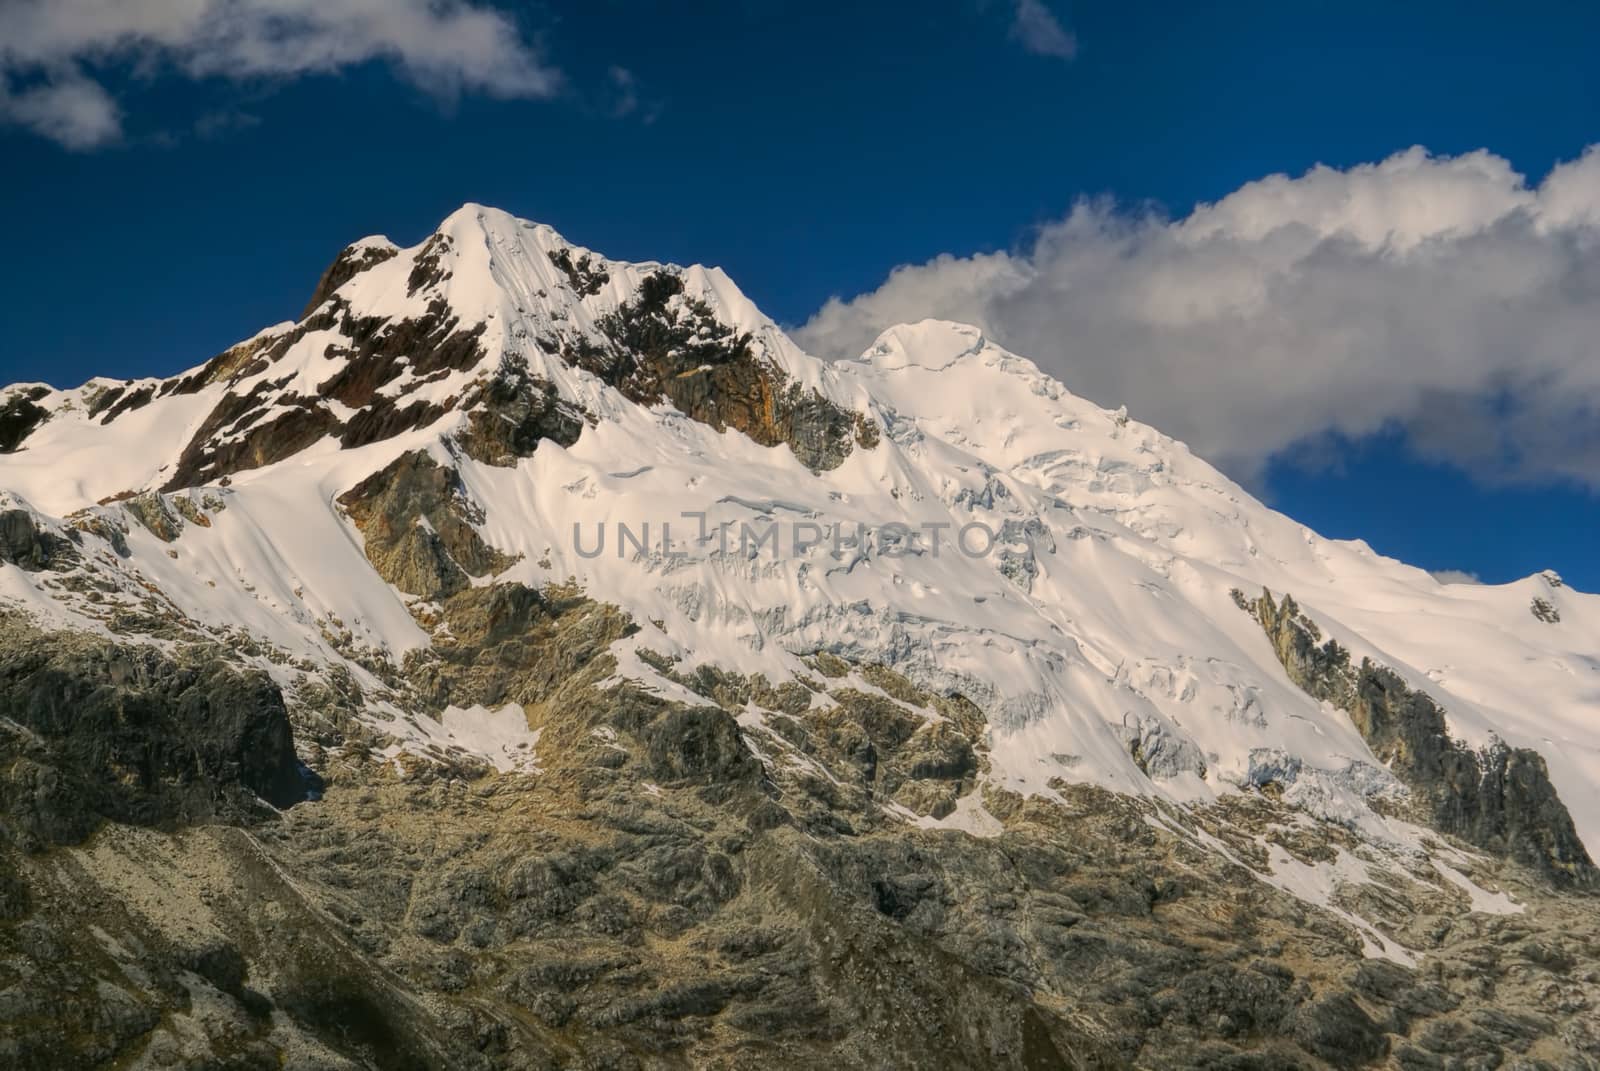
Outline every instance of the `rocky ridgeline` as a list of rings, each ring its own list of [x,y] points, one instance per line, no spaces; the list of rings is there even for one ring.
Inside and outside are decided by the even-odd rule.
[[[192,395],[221,384],[227,388],[177,457],[160,489],[167,492],[196,487],[285,460],[329,437],[351,450],[434,424],[455,411],[467,412],[472,430],[467,439],[485,460],[527,455],[540,436],[571,444],[582,430],[580,415],[558,400],[550,386],[526,377],[526,360],[514,350],[492,355],[484,347],[485,322],[466,323],[439,289],[450,277],[451,237],[437,233],[415,253],[408,279],[408,297],[428,300],[421,313],[395,317],[359,309],[338,291],[359,275],[400,255],[395,247],[364,242],[347,248],[327,268],[297,324],[272,330],[221,353],[190,374],[157,381],[100,384],[85,397],[87,415],[107,426],[159,399]],[[765,446],[787,445],[811,469],[821,471],[837,467],[854,447],[875,445],[877,430],[864,415],[845,411],[815,391],[806,391],[753,350],[750,336],[727,325],[703,302],[686,293],[680,270],[664,267],[644,277],[637,295],[599,318],[597,338],[578,330],[533,340],[553,357],[594,374],[634,402],[672,405],[689,417],[719,430],[734,429]],[[0,454],[13,452],[50,417],[48,387],[16,390],[0,401]],[[549,254],[578,299],[594,297],[609,278],[603,266],[563,249]],[[320,356],[337,362],[337,369],[308,391],[296,369],[283,369],[284,358],[308,338],[328,335]],[[440,398],[423,390],[455,373],[480,372],[471,388]],[[508,415],[519,430],[508,433],[497,425]]]
[[[663,270],[646,277],[637,298],[603,317],[599,325],[606,341],[601,345],[579,335],[559,347],[565,361],[593,373],[632,401],[650,405],[668,402],[686,415],[719,430],[734,428],[765,447],[787,444],[807,467],[820,472],[838,467],[857,443],[869,449],[876,441],[876,429],[862,417],[845,412],[815,391],[807,392],[753,353],[750,336],[723,324],[706,304],[686,295],[681,277]]]
[[[1541,873],[1559,886],[1600,887],[1600,875],[1578,836],[1571,817],[1550,782],[1543,757],[1528,748],[1511,748],[1498,741],[1486,749],[1472,749],[1449,736],[1445,713],[1428,695],[1409,686],[1395,671],[1366,659],[1355,667],[1348,651],[1331,638],[1323,642],[1320,630],[1287,594],[1279,603],[1266,591],[1252,602],[1236,591],[1235,600],[1261,623],[1290,679],[1314,697],[1347,712],[1376,756],[1411,788],[1420,821],[1485,850],[1507,856]]]

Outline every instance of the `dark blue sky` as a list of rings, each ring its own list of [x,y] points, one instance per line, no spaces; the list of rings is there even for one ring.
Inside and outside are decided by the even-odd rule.
[[[1599,10],[1580,3],[1051,4],[1080,42],[1075,60],[1030,54],[1007,34],[1011,6],[1001,0],[907,4],[611,2],[516,7],[518,18],[568,80],[555,100],[509,101],[466,95],[447,106],[370,63],[340,75],[250,84],[96,68],[126,110],[124,143],[77,154],[16,128],[0,128],[7,254],[0,266],[0,382],[34,378],[71,386],[92,375],[166,374],[191,365],[266,324],[296,316],[325,264],[350,239],[376,232],[410,244],[462,201],[482,201],[552,224],[573,240],[621,258],[719,263],[777,320],[801,322],[827,298],[873,289],[896,264],[1016,246],[1084,194],[1157,204],[1176,216],[1268,173],[1376,160],[1415,143],[1447,155],[1487,146],[1535,179],[1600,138]],[[1424,567],[1465,569],[1497,582],[1551,566],[1585,589],[1600,590],[1591,548],[1600,503],[1578,488],[1483,489],[1462,473],[1409,462],[1402,440],[1353,445],[1339,470],[1275,466],[1265,492],[1273,504],[1331,536],[1355,536]],[[619,118],[612,66],[632,71],[640,106]]]

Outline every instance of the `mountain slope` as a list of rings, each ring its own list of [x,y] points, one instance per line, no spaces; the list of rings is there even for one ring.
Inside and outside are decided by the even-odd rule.
[[[370,818],[345,792],[426,814],[414,786],[461,776],[567,817],[593,804],[594,829],[628,828],[630,808],[675,808],[695,870],[727,864],[735,887],[774,882],[758,902],[720,892],[676,922],[639,916],[639,889],[597,876],[591,893],[635,905],[624,930],[649,947],[725,923],[716,904],[759,925],[858,929],[824,904],[858,875],[891,928],[874,939],[972,966],[998,1010],[1023,974],[1039,1019],[993,1021],[990,1059],[1019,1066],[1158,1064],[1201,1035],[1338,1065],[1381,1059],[1423,1029],[1407,1019],[1358,1028],[1359,1051],[1340,1054],[1349,982],[1269,985],[1283,1008],[1254,1027],[1120,1023],[1113,996],[1079,994],[1060,945],[1022,934],[1003,955],[947,915],[955,895],[1000,896],[996,883],[1049,887],[1073,916],[1144,917],[1179,891],[1156,892],[1131,916],[1065,875],[1103,867],[1119,835],[1159,871],[1187,870],[1192,905],[1268,897],[1264,927],[1293,933],[1302,908],[1350,938],[1341,955],[1416,966],[1454,939],[1414,924],[1458,906],[1529,913],[1533,941],[1591,895],[1600,840],[1600,602],[1546,574],[1501,587],[1447,585],[1358,544],[1326,540],[1273,511],[1159,431],[1085,401],[967,326],[931,321],[890,329],[858,360],[828,365],[803,353],[718,270],[613,262],[538,225],[470,204],[409,250],[375,237],[349,246],[322,277],[305,312],[170,380],[13,387],[0,400],[0,600],[17,635],[69,634],[239,664],[282,691],[313,800],[288,810],[276,859],[304,861],[306,823],[349,834]],[[327,940],[470,949],[469,925],[417,925],[418,878],[390,928],[334,919]],[[42,768],[67,770],[74,727],[43,719],[18,667],[6,716]],[[785,1052],[870,1062],[860,1031],[830,1004],[815,1035],[784,1019]],[[1168,987],[1275,937],[1234,935],[1152,963],[1142,986]],[[660,1060],[745,1051],[725,1033],[737,984],[717,998],[683,996],[714,1033]],[[1103,846],[1024,880],[984,844],[1055,853],[1076,834]],[[505,895],[459,888],[428,908],[449,915],[490,903],[484,949],[506,941]],[[374,1037],[339,1050],[313,1016],[295,1015],[296,1039],[261,1034],[267,1047],[330,1046],[355,1062],[379,1058]],[[733,806],[763,848],[716,866],[704,855]],[[14,840],[70,867],[88,866],[41,815]],[[439,822],[469,838],[507,823],[439,798]],[[293,968],[258,950],[243,957],[291,994]],[[888,1030],[934,998],[918,991],[884,1004]],[[323,867],[307,907],[320,920],[341,884]],[[600,1059],[594,1037],[553,1039],[546,1021],[538,1043]],[[914,843],[938,861],[936,878],[898,859]],[[1177,918],[1159,941],[1195,941],[1194,919]],[[402,1040],[416,1052],[457,1044],[446,1024],[438,1038]],[[783,894],[805,872],[832,892]],[[632,1058],[652,1063],[651,1038],[626,1043]],[[56,862],[20,865],[47,884]],[[441,836],[415,828],[404,853]],[[363,881],[393,865],[367,859]]]

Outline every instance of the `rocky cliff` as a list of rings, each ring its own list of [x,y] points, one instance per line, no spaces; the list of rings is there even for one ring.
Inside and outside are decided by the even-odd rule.
[[[1596,886],[1600,876],[1550,780],[1544,759],[1531,748],[1512,748],[1499,741],[1475,750],[1450,737],[1444,710],[1426,693],[1410,687],[1398,673],[1367,658],[1353,666],[1349,651],[1331,639],[1319,644],[1321,632],[1287,595],[1278,603],[1268,591],[1252,603],[1239,598],[1266,632],[1291,679],[1310,694],[1348,713],[1375,755],[1411,787],[1420,820],[1486,850],[1518,860],[1560,885]]]

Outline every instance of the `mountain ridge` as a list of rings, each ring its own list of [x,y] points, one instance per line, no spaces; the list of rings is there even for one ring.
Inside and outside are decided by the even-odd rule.
[[[284,831],[365,822],[347,793],[378,793],[406,812],[439,783],[538,799],[565,823],[596,798],[600,823],[649,824],[635,808],[682,808],[707,829],[748,822],[762,848],[741,873],[796,866],[850,887],[868,852],[934,851],[947,877],[872,877],[872,910],[900,925],[931,912],[929,888],[967,886],[964,868],[988,840],[1056,853],[1072,820],[1137,837],[1161,874],[1182,858],[1216,895],[1287,896],[1343,935],[1342,953],[1411,968],[1443,947],[1382,899],[1397,887],[1414,903],[1556,917],[1593,886],[1600,833],[1599,601],[1544,573],[1501,587],[1446,586],[1357,542],[1329,541],[1269,509],[1172,438],[1085,400],[969,326],[931,320],[888,329],[858,360],[827,363],[805,354],[718,269],[612,261],[540,225],[469,203],[411,248],[363,238],[334,258],[298,322],[275,325],[177,376],[45,391],[27,384],[0,393],[0,428],[16,440],[0,457],[0,606],[30,645],[70,635],[227,662],[272,682],[295,728],[298,759],[329,793],[285,810]],[[454,946],[471,927],[416,922],[477,909],[436,888],[362,940]],[[1007,1020],[1028,1066],[1116,1048],[1107,1021],[1086,1032],[1064,1018],[1048,1028]],[[57,723],[41,720],[24,665],[8,717],[37,735]],[[714,875],[691,926],[711,926],[742,894]],[[633,941],[674,940],[666,904],[627,886],[655,906]],[[1359,1028],[1375,1060],[1411,1028]],[[1347,1062],[1309,1025],[1299,1049],[1335,1066]],[[1084,908],[1125,894],[1059,892]],[[813,839],[819,857],[784,841],[786,828]],[[502,936],[508,917],[492,911],[477,923]],[[471,812],[440,802],[465,831]],[[286,860],[307,849],[285,831]]]
[[[888,329],[860,361],[827,364],[801,353],[715,269],[623,264],[569,243],[549,228],[470,203],[448,216],[432,236],[405,251],[378,237],[351,244],[332,264],[300,323],[268,329],[196,368],[159,382],[132,380],[122,392],[103,383],[32,400],[84,407],[85,422],[113,428],[153,403],[173,409],[186,443],[175,457],[158,455],[162,493],[237,481],[299,455],[388,444],[373,462],[347,466],[367,476],[400,455],[396,445],[418,435],[441,466],[460,467],[450,453],[473,441],[470,427],[507,429],[509,405],[530,423],[524,449],[551,441],[564,449],[614,428],[620,405],[644,404],[670,425],[672,410],[716,431],[732,426],[761,446],[796,438],[795,426],[772,421],[777,393],[759,377],[794,378],[835,421],[838,447],[790,447],[804,462],[836,464],[881,429],[900,456],[868,477],[914,499],[932,499],[975,460],[992,474],[949,497],[962,500],[956,511],[922,523],[980,521],[1001,532],[1030,521],[999,554],[1033,585],[1046,539],[1104,540],[1073,512],[1087,505],[1127,526],[1148,545],[1196,538],[1191,503],[1160,494],[1176,484],[1215,519],[1286,527],[1220,474],[1160,434],[1076,399],[1030,362],[992,346],[975,328],[934,321]],[[627,360],[645,338],[679,332],[661,348],[696,346],[709,358],[673,353],[661,359],[671,377],[703,379],[708,358],[731,368],[727,382],[709,383],[695,396],[663,394],[656,377],[628,385],[603,348],[619,346],[602,325],[622,309],[676,305],[682,324],[641,314]],[[101,503],[153,490],[153,475],[124,488],[104,482],[75,498],[50,502],[62,515]],[[8,460],[9,489],[32,501],[40,480],[18,488],[13,465],[43,452],[53,491],[62,461],[24,439]],[[1307,601],[1317,597],[1280,571],[1248,580]],[[678,520],[652,503],[632,517],[598,515],[595,526]],[[730,491],[686,503],[698,507],[781,500],[780,494],[741,496]],[[957,469],[924,473],[910,471],[936,441]],[[491,528],[482,536],[512,559],[533,554],[528,540],[499,539]],[[462,482],[463,491],[493,512],[496,480],[485,469],[483,487]],[[1389,651],[1363,650],[1430,688],[1433,682]],[[1092,666],[1097,660],[1080,631],[1072,641]],[[1162,733],[1180,737],[1165,710],[1156,710]],[[540,414],[557,425],[555,441],[539,433]],[[736,398],[750,378],[758,381],[753,403]],[[1248,531],[1233,553],[1259,554]],[[865,524],[914,520],[885,511]],[[964,513],[976,491],[991,508]],[[1380,562],[1358,543],[1345,555]],[[1490,726],[1475,736],[1476,744],[1504,731]],[[1568,589],[1551,589],[1558,601],[1580,599]],[[1098,422],[1097,434],[1083,435],[1084,420]],[[671,292],[640,299],[653,284]],[[1024,507],[1016,489],[1037,493]],[[113,441],[94,456],[125,449]],[[585,564],[566,547],[569,566]]]

